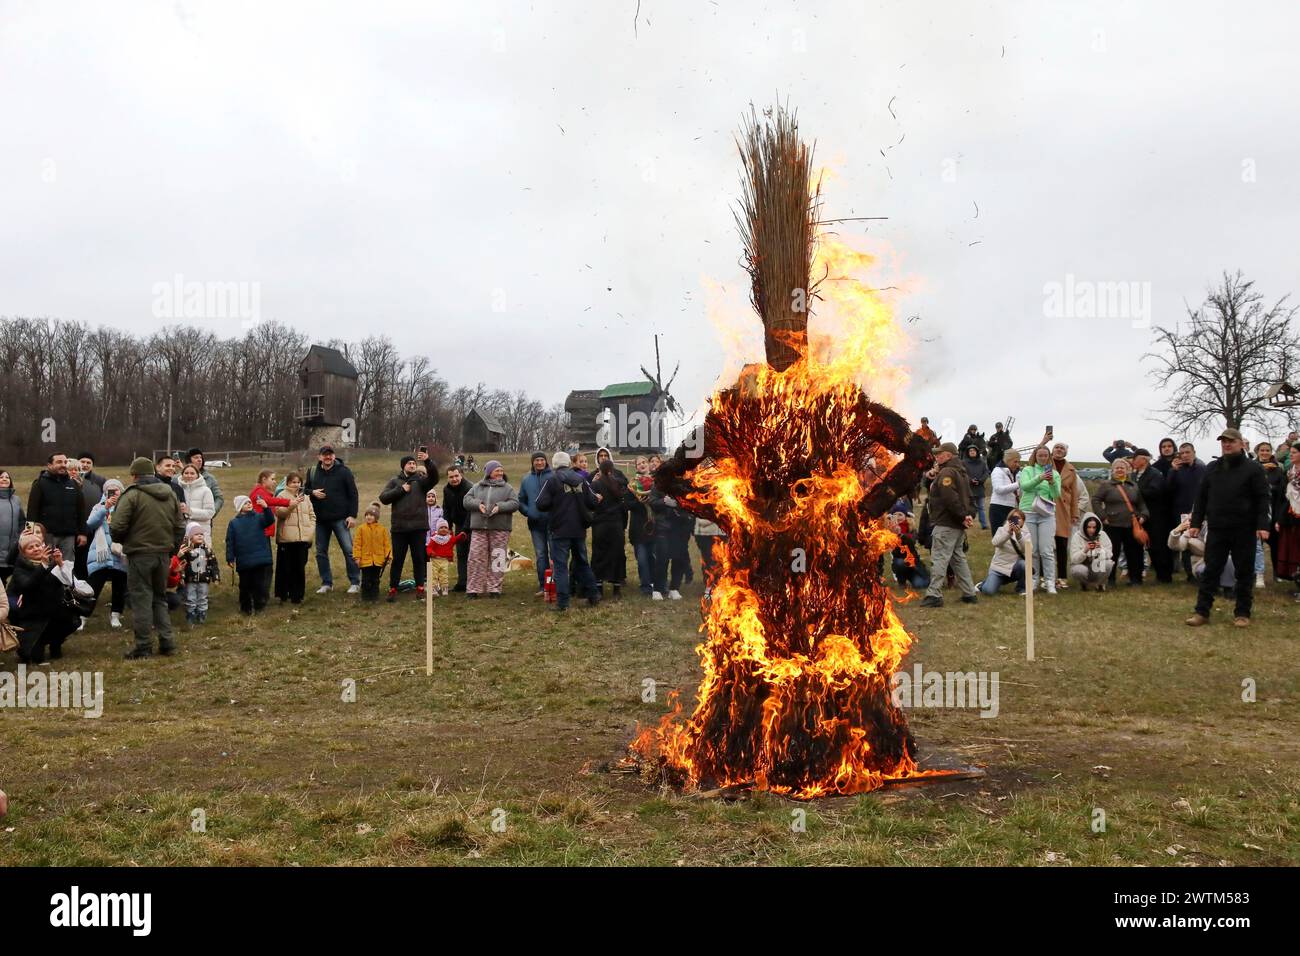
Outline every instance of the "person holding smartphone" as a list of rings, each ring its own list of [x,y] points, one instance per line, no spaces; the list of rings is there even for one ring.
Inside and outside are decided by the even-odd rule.
[[[1061,477],[1053,465],[1051,451],[1041,443],[1034,451],[1029,465],[1021,469],[1018,477],[1021,493],[1019,508],[1026,516],[1026,527],[1030,536],[1033,549],[1030,587],[1043,589],[1050,594],[1056,594],[1055,553],[1056,507],[1061,495]]]

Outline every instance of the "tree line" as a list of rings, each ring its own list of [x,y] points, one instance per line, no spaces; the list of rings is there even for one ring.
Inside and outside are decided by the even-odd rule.
[[[0,318],[0,356],[6,381],[0,409],[0,464],[40,464],[54,451],[76,454],[87,449],[103,461],[120,462],[166,444],[170,398],[172,448],[255,449],[264,441],[283,440],[286,451],[305,447],[309,431],[294,421],[299,399],[298,366],[312,343],[339,349],[359,371],[355,443],[365,448],[400,449],[424,443],[456,448],[465,416],[474,406],[495,413],[505,433],[503,452],[562,447],[566,433],[563,404],[546,405],[522,391],[489,390],[484,384],[452,387],[423,356],[403,356],[386,336],[315,343],[298,330],[274,320],[255,324],[241,337],[224,338],[198,327],[183,325],[146,335],[53,318]]]

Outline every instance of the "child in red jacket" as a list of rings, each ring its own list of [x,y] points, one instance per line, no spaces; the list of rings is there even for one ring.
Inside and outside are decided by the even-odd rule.
[[[259,473],[257,484],[251,492],[249,496],[253,504],[255,513],[261,513],[266,507],[277,508],[288,508],[293,503],[289,499],[275,496],[276,476],[274,470],[264,470]],[[265,533],[268,538],[274,538],[276,527],[274,522],[266,528]]]
[[[430,560],[429,567],[429,584],[432,595],[448,595],[448,586],[449,570],[456,557],[456,544],[467,539],[465,531],[452,535],[447,520],[438,520],[436,530],[429,538],[426,549]]]

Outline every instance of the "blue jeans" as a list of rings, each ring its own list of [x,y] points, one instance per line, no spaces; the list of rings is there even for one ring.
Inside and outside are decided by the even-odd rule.
[[[535,567],[538,579],[539,589],[544,588],[545,584],[545,572],[550,566],[549,547],[549,533],[546,528],[534,529],[530,527],[530,534],[535,555]]]
[[[988,523],[986,518],[983,495],[973,496],[974,507],[975,506],[979,523],[982,529],[988,529]]]
[[[337,539],[344,554],[347,577],[351,585],[359,585],[361,580],[360,570],[353,556],[353,546],[351,530],[347,526],[345,518],[332,522],[317,522],[315,533],[315,545],[318,570],[322,585],[332,586],[333,580],[329,554],[329,545],[332,534]]]
[[[1017,593],[1023,593],[1025,589],[1025,564],[1023,560],[1018,560],[1015,564],[1010,575],[1003,574],[990,569],[989,573],[985,580],[980,587],[980,592],[987,596],[992,596],[998,593],[1000,587],[1011,581],[1015,581]]]
[[[654,542],[653,539],[636,544],[633,547],[638,573],[640,590],[647,595],[651,594],[654,588],[654,569],[655,565]]]
[[[918,590],[923,590],[929,587],[930,577],[923,562],[918,557],[915,566],[909,566],[904,558],[894,556],[892,560],[892,571],[896,580],[900,584],[908,586]]]
[[[577,584],[584,590],[589,598],[597,595],[596,583],[589,563],[585,538],[563,538],[551,537],[550,542],[550,552],[553,563],[553,574],[557,595],[557,606],[562,609],[569,605],[570,595],[569,564],[571,551],[574,559],[574,570],[578,578]]]

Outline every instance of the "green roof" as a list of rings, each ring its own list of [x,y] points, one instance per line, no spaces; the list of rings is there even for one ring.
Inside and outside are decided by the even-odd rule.
[[[653,383],[647,380],[642,380],[637,382],[619,383],[608,385],[600,394],[600,399],[630,397],[652,394],[656,387]]]

